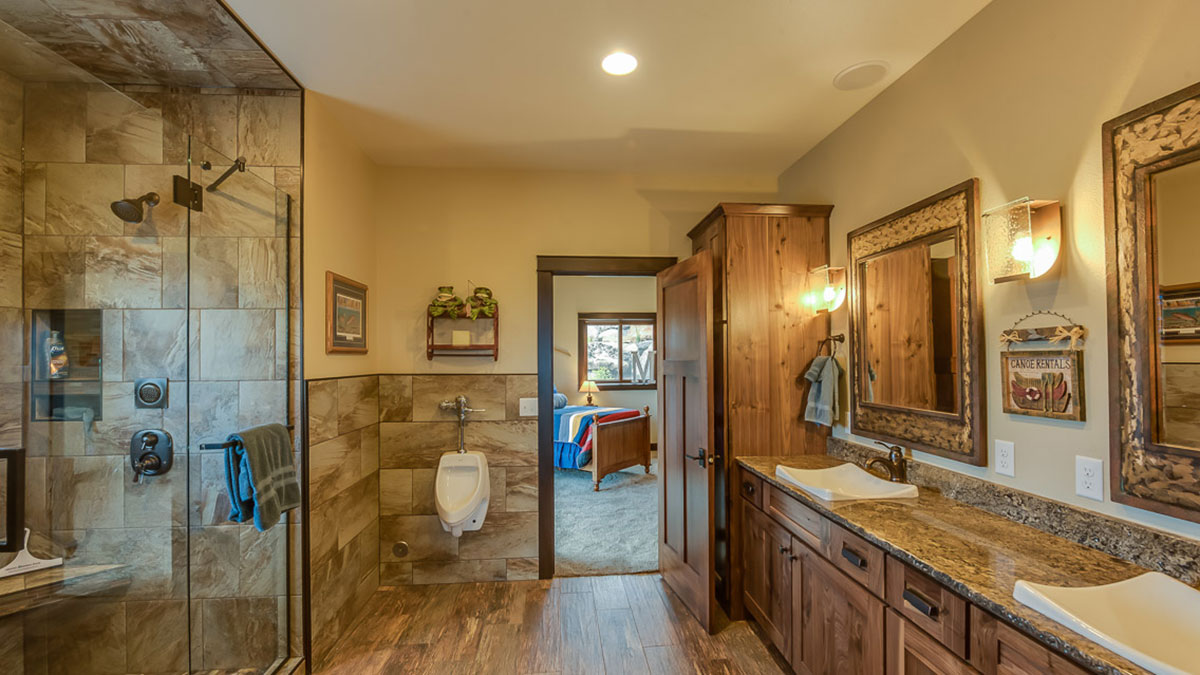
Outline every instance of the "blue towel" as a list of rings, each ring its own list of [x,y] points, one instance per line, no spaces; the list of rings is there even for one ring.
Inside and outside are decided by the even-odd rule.
[[[270,424],[249,429],[229,436],[227,441],[231,443],[225,454],[227,484],[231,505],[230,521],[241,523],[253,518],[255,527],[260,531],[265,531],[277,523],[283,513],[300,505],[301,495],[292,454],[290,433],[282,424]]]
[[[804,415],[804,420],[832,427],[839,417],[838,402],[838,386],[840,374],[840,367],[835,357],[822,355],[815,358],[804,376],[812,384],[810,390]]]

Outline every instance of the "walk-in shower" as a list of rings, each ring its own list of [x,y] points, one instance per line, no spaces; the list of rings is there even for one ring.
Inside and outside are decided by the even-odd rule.
[[[266,423],[295,424],[299,406],[298,264],[299,126],[285,128],[274,120],[300,118],[300,92],[233,87],[222,73],[219,88],[187,88],[205,75],[194,53],[185,63],[188,82],[171,83],[169,63],[151,74],[122,68],[97,68],[101,75],[130,76],[136,85],[106,84],[5,23],[0,26],[0,201],[19,207],[0,209],[0,577],[0,674],[290,673],[303,651],[300,516],[293,511],[264,530],[231,521],[224,452],[206,449],[242,429]],[[89,0],[61,17],[66,40],[90,20],[120,24],[131,10],[115,0]],[[205,198],[204,212],[174,199],[174,179],[208,184],[201,160],[232,169],[213,185],[241,172]],[[212,39],[195,7],[161,3],[135,11],[177,13],[155,26],[188,26],[169,54],[182,53],[185,39]],[[225,12],[215,0],[197,0],[212,12]],[[109,59],[97,46],[87,59]]]

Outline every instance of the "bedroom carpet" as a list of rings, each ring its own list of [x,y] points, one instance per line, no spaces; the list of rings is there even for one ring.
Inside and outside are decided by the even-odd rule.
[[[590,472],[567,470],[555,471],[555,522],[556,576],[625,574],[658,570],[658,515],[657,462],[653,461],[649,476],[640,465],[609,475],[601,482],[599,492],[593,492]]]

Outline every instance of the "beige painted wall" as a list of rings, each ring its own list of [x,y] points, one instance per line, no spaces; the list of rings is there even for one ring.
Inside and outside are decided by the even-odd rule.
[[[586,394],[579,393],[578,356],[578,314],[592,312],[656,312],[656,280],[652,277],[560,277],[555,280],[554,299],[554,322],[555,346],[570,352],[570,357],[556,351],[554,355],[554,381],[559,391],[567,396],[570,405],[583,405],[586,401]],[[607,391],[594,394],[594,400],[598,405],[640,409],[649,405],[652,416],[657,416],[657,398],[656,391]],[[657,425],[652,425],[652,435],[657,436]]]
[[[1016,478],[917,453],[922,460],[1084,507],[1200,538],[1200,525],[1106,502],[1101,503],[1074,496],[1074,455],[1108,458],[1107,330],[1100,129],[1103,121],[1200,80],[1200,44],[1191,28],[1200,23],[1200,3],[1178,0],[1134,4],[1118,0],[996,0],[780,177],[780,194],[788,201],[835,204],[831,224],[831,254],[834,264],[845,262],[845,234],[852,229],[975,175],[981,179],[984,210],[1022,196],[1063,200],[1066,244],[1061,278],[983,286],[987,356],[989,454],[995,438],[1016,442]],[[1088,327],[1092,335],[1086,354],[1087,422],[1072,423],[1003,414],[999,394],[999,332],[1033,309],[1056,309]],[[846,331],[846,310],[833,316],[834,331]],[[847,438],[845,427],[834,433]]]
[[[358,147],[329,110],[329,97],[308,90],[305,99],[305,190],[303,198],[304,239],[304,375],[306,379],[376,373],[380,372],[379,323],[375,318],[380,308],[376,269],[378,254],[374,229],[375,200],[373,182],[377,168]],[[368,355],[325,354],[325,277],[327,269],[368,285]]]
[[[536,373],[536,255],[688,256],[691,248],[685,233],[720,200],[774,200],[775,178],[663,176],[581,172],[380,168],[377,173],[378,292],[374,297],[376,340],[372,345],[384,372],[423,373]],[[492,288],[501,306],[500,361],[483,358],[425,358],[425,308],[440,284],[452,284],[461,295],[468,290],[468,280]]]

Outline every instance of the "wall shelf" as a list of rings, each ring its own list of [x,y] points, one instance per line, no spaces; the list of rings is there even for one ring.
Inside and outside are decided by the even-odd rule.
[[[436,356],[461,357],[491,357],[494,361],[498,360],[499,348],[499,312],[497,308],[494,317],[483,317],[473,320],[463,316],[445,316],[433,317],[427,313],[427,360],[431,360]],[[453,337],[455,332],[467,332],[471,339],[465,344],[455,344]]]
[[[30,328],[30,349],[32,368],[30,383],[30,421],[82,421],[90,409],[93,420],[102,420],[103,395],[102,368],[102,310],[71,310],[53,309],[49,310],[33,310]],[[61,333],[68,360],[67,377],[51,378],[46,355],[46,340],[52,331]]]

